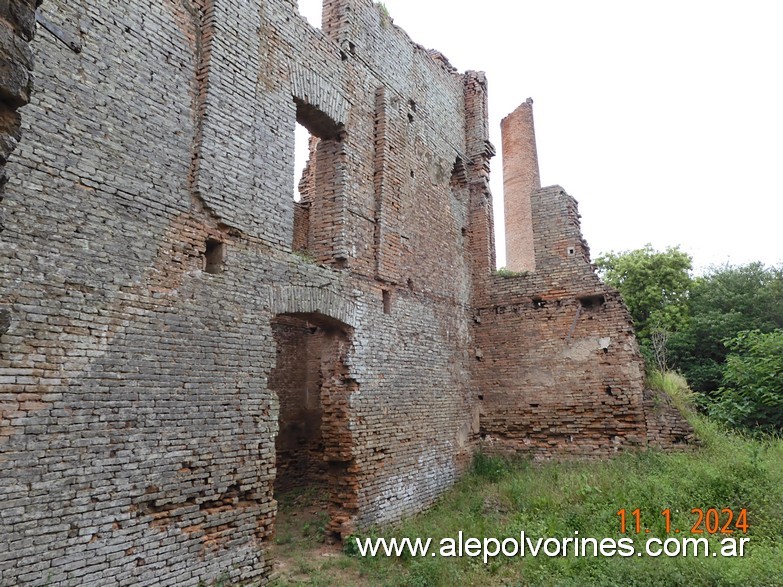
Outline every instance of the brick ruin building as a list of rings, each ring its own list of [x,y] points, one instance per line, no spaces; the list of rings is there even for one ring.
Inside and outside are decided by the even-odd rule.
[[[503,121],[504,172],[511,275],[496,273],[490,190],[486,79],[481,72],[458,73],[441,54],[414,44],[371,0],[325,0],[320,30],[301,18],[294,0],[82,0],[48,0],[36,11],[36,0],[0,0],[0,164],[4,164],[0,280],[0,585],[196,586],[226,573],[234,582],[266,582],[272,566],[267,546],[274,531],[277,491],[310,485],[329,495],[330,532],[344,536],[358,527],[397,520],[427,507],[465,471],[478,448],[542,457],[609,456],[622,447],[670,446],[688,439],[689,430],[673,410],[643,390],[642,365],[627,312],[618,294],[596,278],[580,230],[576,202],[559,187],[540,187],[529,101]],[[297,122],[310,131],[310,161],[301,179],[294,177],[294,130]],[[291,197],[298,182],[302,199]]]

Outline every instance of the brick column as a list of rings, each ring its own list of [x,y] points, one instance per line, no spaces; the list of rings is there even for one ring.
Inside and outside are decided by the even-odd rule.
[[[531,193],[541,187],[532,110],[533,99],[529,98],[501,122],[503,167],[506,256],[506,267],[513,271],[534,271],[536,266],[532,220]]]

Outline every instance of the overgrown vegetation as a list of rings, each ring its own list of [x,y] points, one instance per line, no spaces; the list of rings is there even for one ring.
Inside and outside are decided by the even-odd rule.
[[[297,536],[278,535],[277,557],[284,552],[287,567],[273,585],[373,585],[391,587],[414,586],[491,585],[581,587],[586,585],[615,586],[748,586],[767,587],[783,585],[783,444],[783,440],[770,437],[760,439],[729,431],[704,416],[688,413],[702,443],[688,452],[674,453],[655,451],[622,454],[609,461],[534,464],[527,460],[510,460],[477,454],[471,471],[430,510],[394,527],[373,528],[359,538],[432,538],[437,550],[441,538],[456,538],[461,530],[465,537],[519,538],[522,531],[532,539],[555,537],[633,538],[638,549],[648,537],[707,537],[713,552],[727,534],[690,534],[698,519],[692,509],[727,508],[736,514],[747,509],[748,534],[734,528],[733,537],[750,537],[744,557],[658,557],[582,556],[495,557],[485,565],[481,557],[383,556],[361,558],[353,540],[346,540],[342,553],[326,550],[320,532],[307,533],[309,516],[318,511],[313,496],[301,498],[315,509],[296,518],[288,517],[286,529]],[[676,402],[687,406],[690,394],[683,377],[670,373],[652,375],[649,383],[672,394]],[[636,535],[632,510],[640,510],[642,532]],[[627,510],[626,534],[621,533],[620,509]],[[671,528],[667,534],[663,509],[671,511]]]
[[[696,404],[696,400],[695,395],[682,375],[673,371],[662,371],[656,368],[649,370],[646,380],[646,384],[648,388],[664,392],[672,399],[675,406],[682,412],[687,412],[693,410]]]
[[[710,416],[734,426],[740,426],[763,433],[768,433],[783,430],[783,330],[776,330],[769,333],[754,331],[742,332],[726,343],[729,351],[724,370],[723,385],[720,389],[716,400],[709,405]]]
[[[317,262],[316,258],[313,255],[306,251],[296,250],[298,251],[293,251],[293,255],[297,258],[302,262],[308,264],[316,264]]]
[[[519,272],[513,271],[505,267],[501,267],[496,270],[495,274],[502,277],[513,277],[527,275],[527,272]]]
[[[620,290],[634,319],[637,336],[649,367],[664,372],[674,369],[681,371],[698,395],[697,402],[705,411],[726,424],[757,432],[783,431],[783,388],[780,383],[780,352],[776,342],[783,337],[783,268],[766,268],[761,263],[713,268],[704,276],[691,278],[691,258],[676,247],[660,252],[648,245],[641,250],[605,254],[595,261],[605,281]]]
[[[751,263],[743,266],[725,266],[713,269],[704,276],[695,278],[689,289],[687,309],[688,320],[686,324],[672,335],[669,345],[674,367],[681,370],[694,390],[713,395],[723,384],[723,369],[730,349],[724,343],[735,338],[740,332],[754,330],[766,333],[783,328],[783,267],[765,268],[761,263]]]
[[[275,561],[275,579],[272,584],[278,587],[299,585],[326,586],[338,585],[345,586],[357,586],[363,584],[359,561],[343,555],[339,544],[329,543],[326,528],[328,523],[327,502],[327,494],[322,490],[312,488],[293,490],[278,496],[278,512],[276,522],[276,532],[271,551],[271,555]]]
[[[393,586],[411,585],[432,586],[470,585],[571,586],[597,585],[606,586],[770,586],[783,584],[783,447],[781,440],[758,441],[735,433],[727,433],[700,415],[693,418],[703,445],[694,451],[675,454],[652,452],[622,455],[608,462],[535,464],[525,461],[511,461],[477,455],[472,473],[464,479],[431,510],[393,529],[376,530],[373,535],[391,537],[457,537],[459,530],[472,537],[518,537],[522,530],[530,537],[581,537],[621,538],[619,509],[640,510],[643,527],[651,530],[637,535],[630,522],[625,536],[633,537],[639,546],[645,538],[688,535],[697,518],[692,508],[728,508],[736,512],[747,507],[750,539],[745,557],[656,558],[644,557],[498,557],[485,564],[477,558],[412,557],[359,559],[366,584]],[[667,535],[662,510],[670,508],[672,531]],[[708,538],[713,548],[724,536],[717,534]]]
[[[383,2],[376,2],[375,4],[380,12],[382,17],[382,22],[389,21],[391,20],[391,16],[385,3]]]
[[[664,251],[655,251],[650,244],[641,249],[619,253],[609,253],[601,256],[595,261],[604,281],[618,289],[622,294],[635,323],[637,334],[643,346],[649,348],[651,334],[657,329],[673,332],[678,331],[687,321],[687,302],[691,279],[692,260],[690,256],[676,247],[671,247]]]

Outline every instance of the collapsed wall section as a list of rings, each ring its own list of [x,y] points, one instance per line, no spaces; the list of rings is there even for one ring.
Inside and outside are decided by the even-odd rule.
[[[525,275],[493,276],[491,297],[476,310],[475,342],[484,354],[476,367],[482,395],[481,431],[485,446],[492,450],[521,452],[543,458],[570,456],[605,456],[621,448],[646,445],[646,428],[642,400],[643,366],[627,311],[619,295],[599,282],[578,246],[578,225],[575,201],[557,186],[534,191],[531,195],[538,271]]]
[[[510,253],[516,264],[530,271],[496,273],[476,303],[474,333],[478,359],[473,365],[481,400],[481,434],[486,450],[528,454],[545,459],[568,456],[604,457],[624,448],[674,445],[688,441],[691,430],[680,414],[658,407],[644,387],[644,364],[636,341],[631,318],[618,292],[600,282],[591,264],[589,249],[582,235],[576,200],[557,185],[539,189],[532,119],[532,103],[530,99],[503,121],[505,198],[512,201],[512,214],[506,218],[507,243],[518,248]]]

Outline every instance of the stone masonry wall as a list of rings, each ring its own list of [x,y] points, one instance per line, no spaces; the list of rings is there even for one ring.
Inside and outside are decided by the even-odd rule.
[[[325,458],[336,465],[331,487],[330,528],[343,536],[359,525],[397,520],[430,505],[467,468],[478,437],[478,409],[469,374],[473,250],[470,186],[485,184],[486,96],[478,73],[458,74],[441,55],[418,47],[370,0],[327,0],[322,31],[307,24],[291,0],[169,0],[151,3],[134,0],[52,0],[41,7],[43,17],[83,45],[80,54],[51,34],[38,34],[32,45],[38,77],[24,116],[24,139],[9,161],[0,278],[0,306],[8,310],[0,350],[0,585],[195,586],[227,575],[232,581],[267,581],[271,566],[266,546],[274,530],[276,458],[280,403],[269,382],[278,359],[273,324],[285,315],[352,333],[329,372]],[[297,119],[328,143],[310,210],[318,263],[294,253],[294,126]]]

